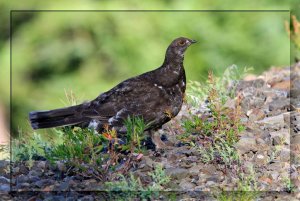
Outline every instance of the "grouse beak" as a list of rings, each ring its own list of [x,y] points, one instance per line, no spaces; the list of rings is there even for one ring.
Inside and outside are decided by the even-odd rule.
[[[197,43],[197,41],[195,40],[189,40],[189,45],[191,45],[195,43]]]

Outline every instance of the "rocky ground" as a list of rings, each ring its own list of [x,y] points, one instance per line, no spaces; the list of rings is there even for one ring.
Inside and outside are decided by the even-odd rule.
[[[237,90],[243,95],[241,106],[242,110],[242,121],[246,128],[241,134],[236,146],[244,168],[243,173],[252,177],[252,181],[256,181],[256,189],[261,192],[256,200],[300,200],[300,122],[300,63],[290,68],[281,69],[273,68],[259,76],[250,75],[238,84]],[[167,185],[167,189],[176,193],[177,199],[194,200],[215,200],[215,193],[219,190],[231,191],[236,190],[238,177],[233,170],[227,170],[224,165],[212,163],[205,163],[200,159],[201,153],[197,148],[180,143],[176,137],[182,131],[177,126],[187,115],[188,106],[184,106],[179,115],[171,122],[164,126],[160,132],[164,135],[165,142],[168,146],[164,152],[159,153],[149,150],[140,160],[135,163],[130,171],[141,179],[142,183],[148,183],[147,173],[160,163],[171,178],[171,182]],[[92,173],[83,175],[77,174],[70,174],[70,169],[61,162],[54,164],[44,161],[35,161],[29,169],[27,162],[14,164],[10,175],[7,161],[0,161],[0,179],[2,199],[29,200],[63,200],[67,197],[71,200],[99,200],[108,199],[104,191],[103,182],[99,182],[99,178],[95,177],[92,169],[87,169]],[[161,200],[166,198],[162,193]],[[9,189],[14,191],[9,193]]]

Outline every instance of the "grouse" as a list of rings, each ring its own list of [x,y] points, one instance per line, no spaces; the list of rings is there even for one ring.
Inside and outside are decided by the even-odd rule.
[[[186,85],[186,78],[183,64],[184,54],[187,48],[197,41],[182,37],[178,37],[168,46],[163,64],[156,69],[126,80],[120,83],[107,92],[101,94],[94,100],[74,106],[46,111],[34,111],[29,113],[29,118],[33,129],[49,128],[54,127],[70,125],[86,125],[101,130],[106,125],[120,133],[126,133],[126,128],[123,122],[130,116],[137,116],[142,118],[147,126],[146,130],[151,131],[159,128],[179,113],[183,102]],[[158,141],[153,136],[152,141]],[[155,143],[158,147],[159,142]]]

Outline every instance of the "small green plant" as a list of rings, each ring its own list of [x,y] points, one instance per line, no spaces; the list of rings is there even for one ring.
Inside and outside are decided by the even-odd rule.
[[[187,91],[187,101],[192,105],[196,107],[197,107],[203,102],[206,100],[209,94],[213,87],[215,89],[219,96],[221,101],[225,101],[229,98],[233,98],[235,94],[235,90],[239,80],[240,80],[248,73],[254,69],[251,67],[246,67],[241,70],[235,65],[234,65],[227,67],[222,76],[223,77],[212,77],[214,80],[213,84],[211,81],[212,81],[210,76],[214,74],[210,73],[209,78],[206,82],[207,83],[201,83],[197,81],[189,81]]]
[[[106,182],[105,184],[109,193],[111,198],[115,199],[122,200],[122,198],[126,198],[126,200],[134,200],[138,199],[145,200],[154,199],[158,197],[159,195],[159,191],[163,190],[166,185],[170,182],[170,179],[166,174],[162,167],[163,166],[157,166],[154,170],[154,171],[148,174],[151,178],[152,182],[149,184],[145,186],[143,186],[140,179],[133,176],[131,173],[127,179],[124,175],[119,175],[119,177],[118,181],[112,182]]]
[[[90,163],[97,162],[95,163],[100,163],[102,159],[100,153],[104,147],[104,144],[108,144],[108,142],[103,136],[96,133],[92,130],[88,129],[84,129],[77,127],[72,128],[70,127],[65,127],[61,130],[56,130],[60,134],[63,140],[63,143],[58,145],[53,145],[53,147],[50,151],[46,152],[46,157],[51,161],[61,160],[65,160],[74,163],[80,164],[81,162]]]
[[[223,138],[231,145],[235,143],[238,139],[238,134],[245,129],[241,121],[241,107],[242,95],[236,94],[235,90],[237,86],[238,80],[246,74],[252,68],[245,68],[244,71],[240,72],[237,67],[233,65],[226,70],[221,78],[216,77],[212,72],[209,73],[208,80],[205,86],[203,86],[197,82],[192,82],[187,94],[188,94],[188,98],[194,107],[197,105],[197,107],[203,103],[206,98],[208,102],[207,107],[211,113],[211,117],[205,116],[200,116],[191,114],[191,117],[183,122],[183,127],[187,133],[197,133],[201,135],[214,137],[219,138]],[[234,108],[228,108],[225,104],[229,101],[234,102]]]
[[[258,190],[254,168],[255,167],[252,166],[248,167],[249,173],[249,174],[246,175],[245,173],[241,171],[238,176],[239,176],[239,180],[237,184],[238,191],[258,191]]]
[[[19,132],[19,138],[15,139],[12,140],[12,156],[11,160],[15,162],[18,161],[27,161],[27,162],[31,168],[32,165],[34,160],[37,160],[42,157],[45,157],[46,153],[50,148],[50,144],[44,141],[39,134],[33,132],[33,136],[25,135],[20,131]]]
[[[243,171],[239,171],[238,174],[237,188],[236,191],[225,192],[225,191],[222,192],[217,195],[216,198],[219,201],[251,201],[256,200],[259,196],[260,194],[258,190],[254,168],[252,166],[248,167],[250,173],[246,175]]]
[[[127,147],[131,150],[132,154],[135,150],[135,148],[137,152],[140,152],[141,150],[141,142],[144,138],[145,140],[144,130],[146,129],[147,125],[146,126],[142,118],[138,117],[128,117],[124,122],[126,127],[127,133],[126,135],[127,139]]]
[[[232,191],[228,192],[224,191],[222,192],[216,196],[216,199],[219,201],[255,201],[259,194],[257,192],[251,191]]]
[[[240,161],[239,156],[236,149],[231,145],[221,138],[218,141],[212,144],[208,145],[207,149],[206,147],[199,148],[199,150],[201,154],[201,158],[202,162],[207,163],[211,163],[224,164],[226,168],[227,167],[231,167],[231,166],[236,164],[240,164]]]
[[[9,152],[10,150],[9,145],[0,145],[0,160],[10,160],[10,156]]]
[[[294,185],[289,177],[285,177],[281,180],[284,182],[285,190],[288,192],[292,192],[296,190],[296,189],[295,185]]]

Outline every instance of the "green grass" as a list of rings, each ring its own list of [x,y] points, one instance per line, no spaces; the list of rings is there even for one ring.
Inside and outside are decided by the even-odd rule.
[[[201,161],[205,163],[206,163],[224,164],[226,167],[230,168],[234,165],[240,165],[240,159],[236,149],[231,145],[222,139],[219,140],[221,141],[218,141],[206,147],[199,148],[199,150],[201,154]]]
[[[110,182],[106,182],[105,184],[109,193],[111,199],[124,200],[134,200],[139,199],[143,200],[156,199],[159,197],[159,192],[165,189],[165,187],[170,181],[170,177],[166,175],[165,171],[163,170],[162,166],[159,165],[155,167],[154,171],[148,173],[151,179],[151,183],[147,184],[148,185],[143,185],[140,179],[135,177],[131,173],[127,178],[123,175],[118,175],[118,181]]]
[[[199,150],[200,154],[200,160],[206,164],[212,164],[219,168],[228,176],[233,177],[236,187],[235,192],[223,192],[216,196],[217,200],[231,201],[236,200],[253,200],[257,195],[257,186],[254,168],[251,168],[246,175],[245,168],[237,151],[235,145],[239,138],[240,133],[246,128],[241,121],[242,113],[241,106],[242,96],[235,91],[239,81],[252,69],[250,68],[245,68],[241,70],[234,65],[227,68],[222,77],[217,77],[210,71],[207,82],[204,84],[197,82],[191,82],[188,91],[188,102],[193,106],[190,110],[190,116],[182,122],[182,126],[184,133],[177,138],[184,142],[193,140],[192,146]],[[211,115],[195,114],[192,111],[196,110],[203,104],[206,99],[208,101],[207,106]],[[229,108],[228,101],[235,104]]]
[[[127,151],[127,154],[138,153],[142,152],[142,146],[141,141],[145,138],[144,134],[144,130],[146,126],[141,118],[135,117],[128,117],[125,123],[128,131],[126,137],[122,139],[117,136],[117,132],[114,130],[105,129],[103,133],[98,133],[91,129],[75,127],[73,128],[68,126],[53,130],[58,139],[51,141],[52,140],[46,141],[42,139],[40,134],[36,133],[32,135],[21,136],[17,139],[13,139],[13,161],[28,161],[31,165],[33,160],[38,160],[41,156],[53,162],[56,161],[65,161],[71,165],[78,165],[82,163],[99,166],[104,162],[111,161],[111,164],[117,165],[117,162],[122,151]]]
[[[220,193],[215,196],[218,201],[253,201],[257,199],[260,195],[261,194],[258,190],[255,172],[253,167],[248,167],[249,173],[249,174],[245,175],[242,171],[238,172],[238,174],[237,189],[234,191],[224,191]]]
[[[52,149],[45,153],[48,160],[53,161],[61,160],[68,161],[79,164],[83,162],[86,163],[95,163],[100,164],[102,160],[101,153],[104,147],[108,145],[108,141],[101,135],[96,133],[92,130],[88,129],[82,129],[78,127],[73,128],[69,127],[65,127],[61,130],[56,131],[61,133],[61,137],[64,143],[57,145],[52,145]]]
[[[216,77],[211,71],[209,74],[208,79],[205,85],[195,82],[190,83],[187,93],[188,102],[194,107],[199,107],[206,99],[208,102],[207,108],[211,111],[211,118],[201,116],[192,114],[190,116],[187,120],[183,121],[183,128],[188,133],[194,133],[206,136],[213,136],[216,138],[223,138],[231,145],[235,143],[238,139],[238,134],[245,129],[240,120],[241,114],[241,108],[240,104],[242,98],[235,91],[238,81],[248,73],[252,68],[245,68],[241,70],[234,65],[227,68],[222,77]],[[229,100],[233,101],[235,108],[229,108],[225,105]]]
[[[141,150],[141,142],[146,136],[144,135],[144,131],[146,128],[147,127],[144,122],[142,118],[136,117],[131,117],[133,118],[128,117],[125,121],[124,123],[126,127],[127,131],[126,138],[127,136],[127,144],[131,150],[131,152],[140,152]]]

